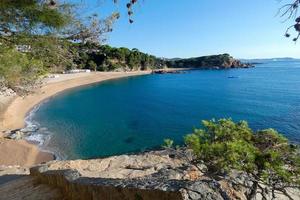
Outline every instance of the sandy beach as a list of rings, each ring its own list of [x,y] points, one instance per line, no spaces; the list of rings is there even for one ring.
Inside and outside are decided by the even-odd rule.
[[[25,97],[16,97],[10,101],[6,101],[7,106],[3,113],[0,113],[1,126],[0,131],[11,130],[22,128],[25,126],[24,120],[29,111],[44,100],[65,90],[94,83],[100,82],[106,80],[125,77],[148,74],[152,71],[139,71],[137,72],[105,72],[89,73],[67,74],[63,74],[56,78],[46,79],[44,85],[36,92]],[[11,165],[30,166],[54,159],[53,155],[45,152],[41,152],[37,146],[24,140],[16,140],[6,139],[0,136],[0,165]]]

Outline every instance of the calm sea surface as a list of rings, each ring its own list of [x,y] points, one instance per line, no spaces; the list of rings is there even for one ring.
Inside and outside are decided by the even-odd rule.
[[[236,120],[247,120],[252,129],[276,128],[294,142],[300,143],[300,62],[270,62],[258,65],[256,68],[246,69],[218,70],[204,70],[190,71],[184,74],[148,75],[109,81],[67,91],[52,98],[43,103],[28,117],[27,122],[40,125],[40,130],[28,139],[43,141],[43,147],[55,153],[60,157],[72,159],[81,158],[91,158],[145,150],[160,146],[164,138],[172,138],[181,143],[183,135],[192,132],[193,127],[199,127],[201,120],[205,119],[230,117]]]

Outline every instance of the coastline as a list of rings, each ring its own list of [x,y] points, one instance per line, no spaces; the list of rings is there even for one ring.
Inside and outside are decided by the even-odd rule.
[[[13,130],[23,128],[25,125],[25,119],[29,112],[37,105],[49,98],[57,94],[66,90],[101,82],[107,80],[116,79],[126,77],[141,75],[151,74],[151,71],[137,71],[133,72],[95,72],[89,73],[67,74],[62,75],[58,78],[50,79],[46,80],[42,87],[33,94],[23,97],[18,96],[8,103],[7,106],[0,117],[1,123],[0,132],[8,130]],[[4,138],[0,135],[0,165],[11,165],[30,166],[44,162],[46,162],[54,159],[54,155],[50,153],[40,150],[37,145],[23,139],[21,140],[13,140]]]

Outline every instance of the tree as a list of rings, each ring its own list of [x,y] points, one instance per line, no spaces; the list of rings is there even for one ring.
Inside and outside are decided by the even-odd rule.
[[[77,8],[76,6],[61,1],[51,0],[28,0],[24,1],[14,0],[0,0],[0,50],[3,55],[7,55],[8,52],[18,54],[14,49],[21,49],[23,57],[27,57],[27,60],[36,60],[41,61],[40,70],[33,70],[26,68],[33,73],[38,71],[44,73],[49,72],[60,72],[66,69],[73,68],[75,64],[79,59],[81,48],[75,43],[97,43],[101,44],[105,39],[105,34],[112,31],[113,22],[118,18],[118,14],[114,13],[105,19],[101,19],[95,15],[85,18],[81,18],[74,14]],[[16,88],[24,88],[11,83],[20,84],[19,80],[12,82],[4,79],[11,79],[12,74],[8,73],[10,70],[1,70],[0,74],[1,84],[5,86]],[[17,68],[18,63],[9,62],[2,68]],[[39,78],[41,74],[39,73],[31,77]],[[32,82],[27,84],[34,85],[35,79],[31,78]],[[27,50],[23,48],[28,48]]]
[[[96,71],[97,71],[97,64],[92,60],[91,59],[88,63],[90,69]]]
[[[58,4],[53,1],[39,0],[28,0],[24,1],[12,0],[0,0],[0,36],[12,36],[25,33],[30,34],[45,33],[49,33],[55,30],[57,30],[65,26],[68,22],[70,16],[64,11],[70,7],[66,4]]]
[[[38,80],[39,75],[44,73],[43,68],[43,63],[31,56],[28,56],[14,49],[4,49],[6,50],[0,49],[0,68],[1,86],[0,90],[6,86],[23,95],[31,91],[35,85],[37,78]]]
[[[198,162],[203,161],[208,167],[209,173],[217,175],[227,173],[234,169],[246,172],[253,178],[253,184],[249,198],[250,200],[255,194],[261,182],[270,187],[272,191],[280,191],[287,195],[286,188],[291,187],[300,187],[300,152],[299,147],[288,143],[287,139],[276,131],[272,129],[268,129],[260,131],[254,132],[249,128],[247,122],[243,121],[235,123],[230,119],[222,119],[217,121],[213,120],[209,121],[203,121],[203,129],[195,129],[193,133],[185,136],[185,144],[193,151],[196,158],[193,162]]]
[[[106,41],[106,39],[105,34],[113,31],[112,27],[114,23],[119,17],[119,13],[114,13],[105,19],[99,19],[99,17],[95,14],[86,18],[85,20],[81,19],[76,19],[76,16],[73,16],[73,20],[68,27],[66,27],[63,33],[63,34],[65,38],[74,42],[87,43],[92,43],[101,44]]]
[[[294,31],[295,29],[296,35],[293,39],[295,42],[299,39],[300,35],[300,16],[297,16],[298,13],[297,13],[300,3],[300,1],[298,0],[292,0],[292,2],[284,5],[280,8],[278,14],[279,12],[280,17],[281,17],[285,18],[285,22],[286,21],[292,18],[295,18],[295,23],[289,27],[288,27],[286,31],[285,36],[289,38],[291,36],[290,32],[293,27]]]
[[[67,4],[62,4],[50,3],[53,1],[39,0],[28,0],[24,1],[12,0],[0,0],[0,50],[1,54],[0,61],[2,65],[1,67],[0,78],[4,80],[5,86],[11,87],[18,92],[28,92],[28,86],[32,86],[42,73],[45,73],[45,70],[54,63],[63,63],[62,60],[66,60],[67,56],[62,48],[62,43],[53,35],[58,31],[62,29],[68,22],[70,15],[65,11],[69,8]],[[7,57],[13,56],[17,58],[7,62]],[[19,73],[17,74],[9,73],[14,71]]]

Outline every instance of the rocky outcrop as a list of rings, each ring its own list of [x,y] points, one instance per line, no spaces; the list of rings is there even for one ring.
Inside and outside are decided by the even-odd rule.
[[[254,184],[246,173],[235,171],[222,177],[209,175],[205,164],[193,165],[188,161],[191,157],[190,152],[185,150],[178,152],[171,150],[163,150],[134,155],[124,155],[92,160],[54,161],[39,165],[30,169],[30,175],[28,169],[15,166],[8,167],[0,166],[0,200],[13,199],[64,199],[87,200],[160,200],[196,200],[200,199],[211,200],[229,200],[233,199],[246,200],[251,191],[250,187]],[[277,192],[273,194],[269,189],[260,183],[260,187],[265,191],[265,199],[273,199],[284,200],[289,198],[281,193]],[[288,194],[291,199],[300,199],[300,189],[288,189]],[[255,199],[263,199],[260,190],[255,195]]]
[[[4,138],[16,140],[24,139],[29,136],[33,133],[37,131],[38,129],[38,127],[34,125],[32,125],[21,129],[11,130],[7,130],[2,132],[2,135]]]
[[[130,199],[134,200],[139,199],[147,200],[160,199],[180,200],[187,199],[212,199],[220,200],[229,198],[227,194],[222,192],[221,185],[216,181],[203,176],[202,172],[193,166],[187,165],[184,160],[174,156],[173,154],[167,151],[161,151],[157,152],[152,152],[139,155],[125,155],[112,157],[103,159],[89,160],[65,161],[54,161],[31,169],[30,172],[32,176],[36,177],[39,182],[45,184],[49,184],[55,187],[61,188],[67,198],[74,199]]]
[[[254,67],[251,64],[247,63],[243,63],[239,60],[235,59],[232,57],[228,55],[229,56],[225,56],[225,60],[224,58],[223,62],[220,67],[223,68],[245,68]]]
[[[1,87],[1,83],[0,86],[0,96],[5,96],[6,97],[11,96],[15,96],[16,94],[12,89],[5,87]]]
[[[253,67],[253,65],[249,63],[242,63],[241,61],[234,58],[228,54],[219,54],[221,55],[216,55],[197,57],[193,58],[181,59],[170,60],[166,61],[168,67],[177,68],[190,68],[209,69],[220,69],[241,68],[246,68]]]
[[[154,199],[191,200],[202,199],[213,200],[236,199],[247,199],[246,196],[251,192],[250,188],[253,184],[245,173],[239,172],[234,172],[223,177],[215,177],[207,175],[205,164],[193,165],[188,162],[190,152],[186,151],[182,153],[178,154],[171,150],[163,150],[144,153],[137,155],[127,155],[115,156],[103,159],[85,160],[63,161],[52,161],[48,163],[40,165],[30,169],[30,176],[34,178],[37,184],[47,185],[57,189],[62,193],[65,199],[106,199],[150,200]],[[289,195],[296,199],[300,199],[300,194],[299,190],[290,190]],[[275,199],[288,199],[286,196],[276,193]],[[258,192],[255,199],[263,199]],[[273,199],[271,192],[267,199]]]

